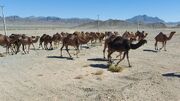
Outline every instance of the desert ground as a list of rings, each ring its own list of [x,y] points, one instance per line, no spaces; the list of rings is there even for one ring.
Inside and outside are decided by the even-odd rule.
[[[124,68],[121,72],[115,73],[108,71],[107,65],[107,61],[103,61],[103,55],[102,51],[104,46],[98,45],[89,49],[84,48],[80,51],[79,58],[73,55],[74,59],[72,60],[67,59],[68,55],[66,51],[63,51],[63,56],[66,58],[60,58],[60,45],[58,49],[52,50],[46,50],[38,49],[38,44],[36,44],[36,50],[30,50],[30,53],[25,55],[21,52],[16,55],[5,55],[4,57],[0,57],[0,101],[85,101],[83,100],[92,101],[180,101],[180,29],[142,29],[149,33],[147,37],[148,43],[136,50],[130,50],[130,60],[132,67],[128,67],[128,64],[126,58],[118,65]],[[57,32],[73,32],[77,30],[82,31],[97,31],[96,29],[92,30],[74,29],[37,29],[33,30],[9,30],[7,34],[16,33],[20,33],[30,35],[38,35],[40,36],[45,33],[51,35]],[[167,42],[167,51],[155,52],[154,49],[154,44],[155,42],[154,37],[161,31],[169,35],[172,30],[177,32],[170,41]],[[117,31],[121,34],[127,30],[135,32],[137,29],[112,29],[112,31]],[[0,47],[0,53],[4,54],[6,48]],[[74,52],[73,47],[71,47],[70,53],[73,54]],[[100,29],[101,32],[106,31],[106,29]],[[115,58],[117,53],[112,56]],[[0,33],[4,33],[1,30]],[[159,42],[159,48],[161,45]]]

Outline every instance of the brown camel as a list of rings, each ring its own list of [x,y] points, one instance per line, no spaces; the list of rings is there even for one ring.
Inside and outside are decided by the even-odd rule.
[[[35,49],[34,43],[37,43],[40,37],[41,36],[33,36],[31,37],[32,39],[32,45],[34,48]]]
[[[145,39],[147,37],[148,33],[145,33],[143,30],[142,32],[138,31],[135,33],[136,38],[137,37],[138,37],[138,41],[141,40]]]
[[[145,40],[141,40],[136,44],[132,44],[128,39],[124,39],[124,38],[119,36],[117,37],[112,41],[108,43],[108,59],[111,64],[111,57],[112,53],[114,53],[116,51],[122,53],[120,52],[124,52],[122,59],[121,57],[120,60],[117,62],[116,67],[125,57],[126,56],[127,56],[128,64],[130,68],[131,66],[129,59],[129,50],[132,49],[136,49],[143,45],[144,44],[148,42]]]
[[[65,46],[66,50],[70,57],[71,59],[72,57],[69,52],[68,46],[74,46],[76,49],[76,54],[75,54],[78,58],[79,48],[80,43],[77,35],[73,34],[68,34],[67,37],[63,38],[62,43],[63,43],[61,49],[60,50],[61,58],[62,56],[62,51],[64,46]]]
[[[131,41],[131,42],[136,41],[136,37],[137,37],[132,31],[131,33],[127,31],[123,33],[125,34],[122,35],[122,37]]]
[[[10,53],[9,52],[9,48],[11,47],[11,41],[9,37],[4,35],[0,34],[0,45],[4,47],[6,47],[6,54]]]
[[[165,52],[166,50],[166,45],[167,41],[171,40],[171,39],[176,32],[174,31],[170,33],[169,37],[166,36],[168,35],[166,35],[161,32],[155,37],[155,50],[158,50],[157,42],[158,44],[158,42],[162,42],[162,48],[161,46],[160,51],[163,47]]]
[[[52,40],[54,43],[54,48],[57,48],[59,46],[61,39],[62,39],[61,34],[57,33],[53,35]]]
[[[22,45],[22,49],[26,55],[27,52],[28,54],[30,50],[30,45],[33,43],[32,38],[27,36],[24,34],[23,33],[21,40],[20,38],[20,42]],[[26,53],[26,51],[26,45],[28,45],[28,48]]]

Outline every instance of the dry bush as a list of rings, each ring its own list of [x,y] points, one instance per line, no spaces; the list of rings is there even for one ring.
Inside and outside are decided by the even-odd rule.
[[[116,66],[112,64],[110,65],[108,65],[108,70],[112,72],[122,72],[123,68],[119,66]]]

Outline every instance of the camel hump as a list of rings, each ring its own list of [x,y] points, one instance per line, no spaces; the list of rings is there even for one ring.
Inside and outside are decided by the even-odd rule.
[[[123,43],[124,39],[123,37],[119,36],[115,38],[112,42],[114,42]]]

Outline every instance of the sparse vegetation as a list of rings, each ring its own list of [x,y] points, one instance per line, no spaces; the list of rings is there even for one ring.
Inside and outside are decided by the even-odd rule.
[[[99,70],[94,73],[91,74],[95,75],[102,75],[103,74],[103,70]]]
[[[108,70],[112,72],[120,72],[124,69],[122,67],[113,65],[114,64],[110,64],[109,66],[108,64]]]
[[[81,75],[79,75],[74,78],[75,79],[83,79],[83,76]]]

